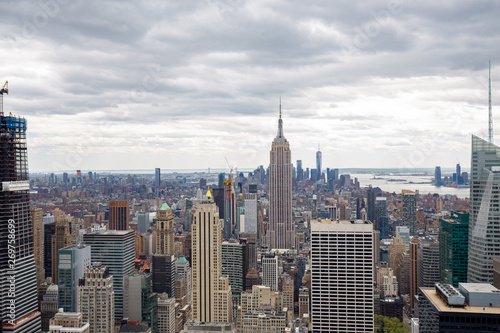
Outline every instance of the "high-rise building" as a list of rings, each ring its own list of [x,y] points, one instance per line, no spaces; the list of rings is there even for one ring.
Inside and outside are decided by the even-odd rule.
[[[278,257],[272,254],[267,254],[261,258],[262,264],[262,285],[270,287],[274,291],[278,291],[279,281],[278,261]]]
[[[192,275],[191,268],[188,261],[187,260],[184,256],[181,256],[176,263],[176,271],[178,276],[182,277],[182,278],[184,282],[184,291],[187,297],[187,302],[190,303],[192,302]]]
[[[367,201],[366,205],[367,209],[367,220],[371,221],[375,226],[376,224],[376,216],[375,199],[375,195],[374,190],[371,185],[367,188]]]
[[[148,229],[150,229],[150,226],[149,213],[138,213],[137,216],[137,221],[138,231],[142,234],[146,234]]]
[[[193,319],[199,322],[226,323],[232,321],[232,295],[228,277],[221,277],[222,269],[221,246],[222,238],[220,221],[217,207],[212,198],[210,190],[207,190],[207,200],[203,200],[198,203],[191,228],[192,246],[192,273],[193,301],[192,308]]]
[[[64,247],[58,251],[58,307],[63,309],[67,312],[77,312],[77,289],[79,281],[84,275],[85,269],[91,265],[91,250],[89,246],[81,245]]]
[[[41,302],[40,309],[41,313],[42,331],[44,332],[49,331],[50,321],[58,311],[59,307],[58,306],[58,285],[52,284],[48,286]]]
[[[440,219],[439,238],[440,256],[440,282],[446,284],[450,284],[457,288],[460,282],[467,283],[468,253],[468,241],[469,219],[469,213],[452,211],[450,219]]]
[[[167,294],[158,294],[158,333],[176,333],[176,308],[175,304],[176,302],[175,298],[169,298]]]
[[[293,249],[295,242],[294,224],[292,222],[292,173],[291,154],[289,142],[285,138],[283,134],[283,123],[281,117],[281,104],[278,125],[278,133],[271,146],[269,173],[269,221],[267,233],[267,243],[271,249]]]
[[[58,258],[59,250],[65,247],[72,245],[74,239],[70,233],[70,224],[71,224],[69,215],[62,215],[56,218],[55,232],[51,240],[52,244],[51,248],[52,254],[52,277],[53,283],[58,284]]]
[[[494,286],[498,289],[500,289],[500,257],[496,257],[494,258],[493,259],[493,286]]]
[[[435,169],[435,186],[440,186],[442,185],[441,172],[441,168],[440,166],[436,166]]]
[[[77,311],[83,314],[83,321],[90,323],[90,333],[114,333],[115,311],[115,306],[113,286],[113,278],[110,274],[109,269],[100,263],[94,263],[84,271],[84,277],[80,279],[77,294],[78,304]]]
[[[282,276],[281,282],[282,302],[282,308],[285,309],[293,311],[294,309],[294,282],[292,277],[288,273],[284,273]]]
[[[135,274],[133,275],[128,275],[124,277],[124,317],[130,320],[145,323],[155,332],[157,327],[157,320],[158,312],[157,314],[158,295],[152,291],[151,278],[151,274]]]
[[[109,225],[108,230],[129,230],[129,206],[128,201],[109,201]]]
[[[170,254],[163,254],[161,255],[154,255],[152,258],[153,291],[159,294],[163,293],[167,293],[171,297],[175,297],[175,277],[176,261],[174,255]]]
[[[40,316],[37,299],[36,270],[33,245],[33,229],[30,211],[29,180],[26,138],[26,119],[12,116],[5,116],[0,116],[0,181],[2,185],[0,192],[0,316],[3,320],[3,332],[38,332],[41,327]],[[16,285],[12,291],[12,283]]]
[[[165,202],[157,212],[156,235],[157,240],[156,243],[156,254],[174,254],[174,215],[171,209]]]
[[[439,282],[440,278],[439,267],[439,242],[435,238],[431,237],[425,237],[419,239],[418,257],[418,287],[432,287]]]
[[[155,171],[154,187],[160,187],[161,177],[161,172],[160,168],[156,168]]]
[[[108,268],[109,272],[113,279],[114,303],[114,311],[116,319],[121,319],[123,316],[123,277],[134,273],[135,257],[135,244],[134,239],[135,232],[132,230],[106,230],[104,231],[97,231],[85,234],[83,238],[85,244],[91,246],[91,261],[101,263]]]
[[[410,305],[412,311],[415,306],[415,296],[418,295],[418,249],[419,239],[414,237],[410,243],[410,282],[409,280],[410,288]]]
[[[222,271],[222,275],[229,277],[229,284],[230,284],[233,297],[238,298],[244,288],[243,283],[244,278],[243,265],[243,245],[233,240],[222,243],[221,254]]]
[[[473,135],[472,138],[472,149],[470,183],[470,201],[469,246],[468,271],[468,282],[475,283],[491,283],[493,276],[493,257],[500,257],[500,228],[497,227],[500,223],[500,212],[497,208],[500,204],[500,147],[497,146]]]
[[[302,160],[297,160],[297,179],[298,181],[302,181],[304,176],[304,173],[302,165]]]
[[[417,235],[417,229],[416,206],[417,208],[416,200],[416,196],[414,191],[403,190],[402,197],[402,225],[409,227],[410,231],[410,235],[413,236]]]
[[[44,282],[45,274],[43,264],[43,212],[41,208],[31,208],[31,213],[33,232],[33,241],[34,255],[36,270],[36,274],[37,286]]]
[[[311,315],[313,332],[374,332],[373,248],[373,225],[370,221],[326,220],[311,222]]]
[[[244,196],[245,224],[244,229],[244,233],[257,234],[257,194],[247,193]]]
[[[45,277],[52,277],[52,238],[55,234],[56,227],[56,223],[54,221],[54,217],[50,216],[52,220],[45,223],[46,216],[44,217],[43,234],[43,264],[45,275]]]
[[[318,146],[318,150],[316,153],[316,171],[317,179],[315,180],[320,180],[322,175],[322,153],[320,150],[319,143]]]
[[[375,226],[375,230],[378,230],[380,233],[380,239],[387,239],[389,236],[389,220],[387,216],[387,197],[376,197],[375,204],[376,220],[374,224]]]
[[[460,164],[457,164],[456,167],[456,180],[457,184],[463,184],[463,179],[461,173],[461,169]]]

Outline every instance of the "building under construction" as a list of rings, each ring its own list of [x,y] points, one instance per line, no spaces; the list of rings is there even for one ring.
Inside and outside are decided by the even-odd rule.
[[[0,118],[0,314],[3,324],[3,332],[37,332],[41,330],[40,314],[36,301],[37,295],[35,263],[33,249],[33,230],[30,213],[29,180],[26,139],[26,119],[13,116],[4,116],[2,111]]]

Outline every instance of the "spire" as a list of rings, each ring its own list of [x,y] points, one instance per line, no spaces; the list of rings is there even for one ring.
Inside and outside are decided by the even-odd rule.
[[[277,136],[278,138],[282,138],[284,137],[283,132],[282,114],[281,105],[281,98],[280,96],[279,111],[279,115],[278,128],[278,132]]]
[[[493,131],[492,114],[491,95],[491,61],[489,61],[489,143],[492,144],[493,144]]]
[[[208,199],[212,199],[212,196],[209,185],[207,191],[206,195]]]

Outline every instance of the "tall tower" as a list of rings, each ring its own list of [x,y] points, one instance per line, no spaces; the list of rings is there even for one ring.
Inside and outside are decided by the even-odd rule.
[[[489,143],[492,144],[493,144],[493,128],[492,115],[491,96],[491,62],[489,62]]]
[[[269,178],[269,226],[267,234],[267,240],[268,244],[271,249],[292,249],[294,246],[294,226],[292,222],[292,174],[291,153],[289,143],[285,138],[283,134],[283,124],[281,116],[281,101],[278,125],[278,132],[276,137],[272,143],[270,155]]]
[[[109,201],[109,230],[129,230],[129,206],[128,201]]]
[[[3,332],[37,332],[41,329],[40,312],[38,311],[35,261],[33,247],[33,229],[30,212],[29,179],[27,160],[26,129],[26,119],[2,115],[0,117],[0,182],[2,186],[0,190],[0,316],[3,320]],[[11,304],[15,304],[13,313]]]
[[[198,203],[191,228],[192,236],[192,283],[193,293],[192,316],[194,320],[201,322],[230,322],[232,319],[232,313],[231,288],[229,284],[229,277],[221,277],[222,269],[222,240],[221,223],[219,216],[217,207],[213,200],[209,189],[207,193],[208,200],[204,200]]]
[[[174,215],[171,209],[165,202],[158,211],[157,214],[156,249],[156,254],[174,254]]]
[[[155,170],[154,187],[158,187],[160,186],[161,178],[161,172],[160,168],[156,168]]]
[[[316,169],[317,179],[315,180],[319,180],[321,179],[322,171],[322,153],[320,150],[320,146],[318,143],[318,150],[316,154]]]
[[[493,280],[493,257],[500,257],[500,248],[498,245],[500,241],[500,230],[498,226],[500,223],[500,211],[497,210],[500,203],[500,147],[490,143],[478,137],[473,135],[472,140],[471,174],[470,179],[470,200],[469,233],[468,237],[469,241],[468,280],[469,283],[491,283]]]
[[[311,319],[313,332],[374,332],[373,250],[373,225],[370,221],[329,220],[311,221]],[[354,246],[348,244],[359,244]]]
[[[417,236],[417,222],[416,218],[417,204],[416,196],[415,192],[407,190],[403,190],[402,197],[402,225],[409,227],[411,236]]]

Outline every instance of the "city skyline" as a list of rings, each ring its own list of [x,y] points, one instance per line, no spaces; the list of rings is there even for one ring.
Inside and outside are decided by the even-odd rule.
[[[4,71],[0,75],[0,83],[10,80],[10,93],[4,97],[4,110],[26,118],[30,124],[28,137],[30,167],[34,171],[117,169],[125,165],[133,169],[156,167],[186,169],[193,165],[205,168],[224,168],[226,156],[235,167],[247,168],[266,163],[265,146],[274,135],[279,95],[283,97],[283,115],[294,156],[312,167],[317,144],[321,144],[324,167],[433,167],[437,165],[470,164],[470,134],[488,137],[488,60],[492,61],[492,95],[494,126],[497,122],[497,36],[484,32],[496,30],[498,5],[489,2],[417,3],[388,3],[380,0],[368,3],[320,5],[294,3],[213,0],[196,4],[154,3],[132,5],[112,2],[84,5],[79,1],[55,2],[55,7],[49,8],[24,0],[13,6],[8,2],[0,3]]]

